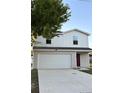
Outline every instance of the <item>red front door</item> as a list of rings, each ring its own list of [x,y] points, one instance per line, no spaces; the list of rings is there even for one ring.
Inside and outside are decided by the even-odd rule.
[[[77,54],[77,67],[80,67],[80,54]]]

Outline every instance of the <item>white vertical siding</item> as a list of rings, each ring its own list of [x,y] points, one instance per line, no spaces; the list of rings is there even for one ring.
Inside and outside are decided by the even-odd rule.
[[[86,68],[90,66],[89,61],[89,54],[87,53],[83,53],[80,55],[80,59],[81,67],[82,67]]]
[[[73,52],[72,57],[72,68],[77,68],[77,61],[76,56],[76,52]]]
[[[33,68],[37,68],[37,59],[38,53],[36,52],[34,52],[34,55],[33,60],[34,58],[32,66]]]

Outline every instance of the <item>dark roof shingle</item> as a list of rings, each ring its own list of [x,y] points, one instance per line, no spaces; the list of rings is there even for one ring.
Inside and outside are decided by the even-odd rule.
[[[33,49],[68,49],[81,50],[93,50],[91,48],[85,47],[35,47],[37,46],[33,47]]]

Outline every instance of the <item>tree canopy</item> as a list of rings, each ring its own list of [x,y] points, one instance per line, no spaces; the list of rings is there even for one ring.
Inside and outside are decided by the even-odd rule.
[[[60,31],[61,27],[63,23],[69,20],[70,13],[68,5],[63,4],[62,0],[32,0],[31,3],[31,36],[32,34],[33,38],[37,38],[36,37],[41,35],[45,38],[50,39],[54,37],[55,36],[57,36]]]

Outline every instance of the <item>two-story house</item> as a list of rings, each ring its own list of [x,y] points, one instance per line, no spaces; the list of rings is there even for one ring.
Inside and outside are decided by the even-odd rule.
[[[50,40],[46,39],[41,36],[39,36],[36,41],[41,43],[36,44],[33,49],[34,51],[34,68],[43,69],[55,69],[72,68],[82,67],[86,68],[89,67],[89,54],[87,53],[91,52],[91,50],[88,46],[88,37],[90,34],[86,32],[78,30],[79,29],[74,29],[61,33],[63,34],[58,37],[54,37],[54,38]]]

